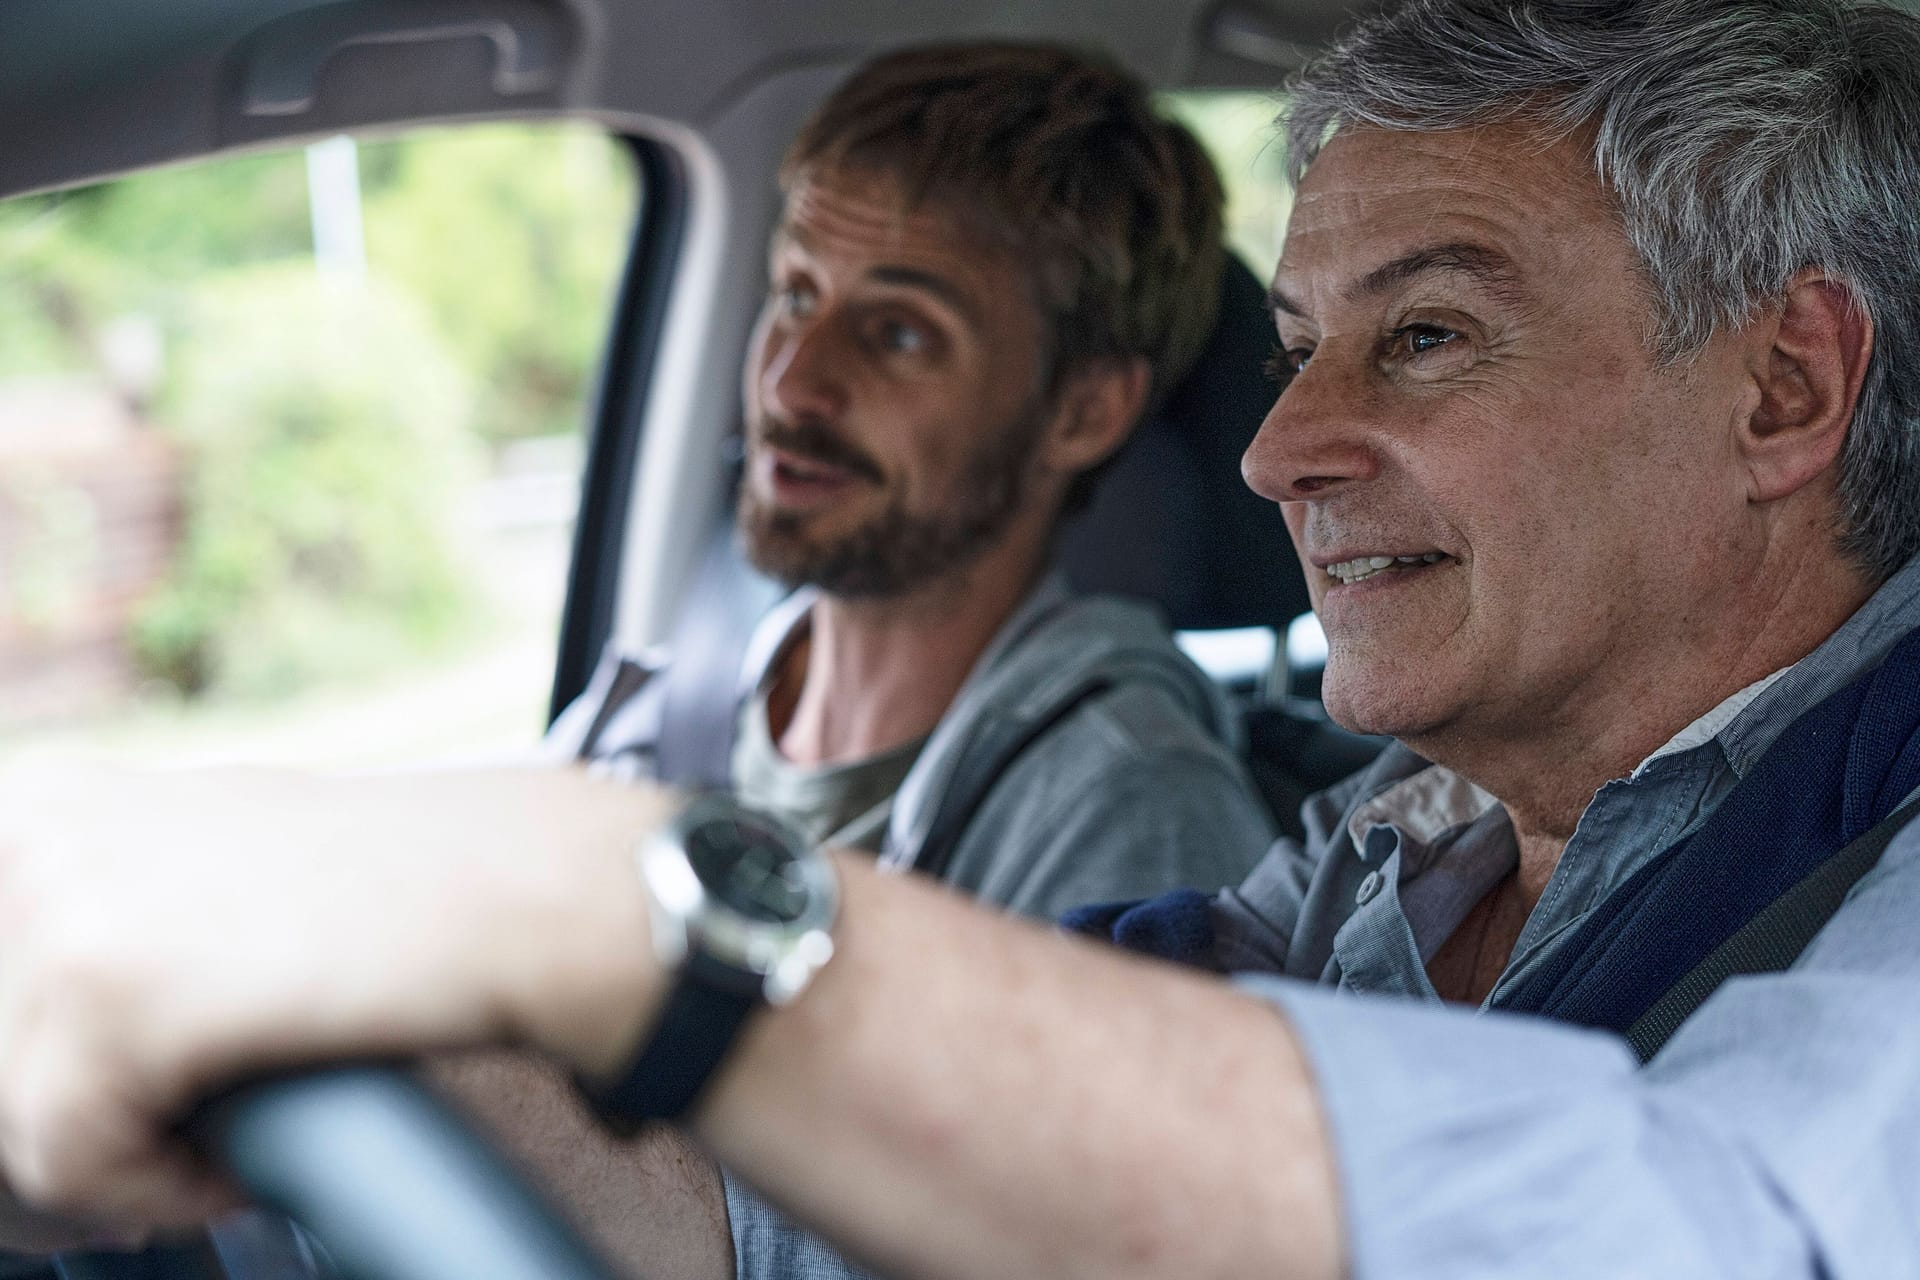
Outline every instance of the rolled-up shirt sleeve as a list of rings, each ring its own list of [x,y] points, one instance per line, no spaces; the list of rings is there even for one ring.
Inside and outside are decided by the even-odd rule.
[[[1644,1069],[1618,1038],[1536,1019],[1336,993],[1275,977],[1241,977],[1240,984],[1283,1010],[1309,1058],[1333,1140],[1355,1280],[1554,1277],[1684,1277],[1688,1280],[1879,1280],[1920,1276],[1920,941],[1916,936],[1918,835],[1909,829],[1790,972],[1730,980]]]

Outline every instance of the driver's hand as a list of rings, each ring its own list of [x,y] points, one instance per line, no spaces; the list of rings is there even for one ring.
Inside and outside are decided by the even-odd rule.
[[[150,1232],[141,1227],[119,1227],[103,1221],[81,1221],[42,1211],[21,1203],[4,1189],[0,1189],[0,1254],[48,1255],[75,1250],[135,1250],[147,1244]]]
[[[630,849],[665,813],[664,793],[590,779],[576,768],[335,778],[257,771],[134,774],[65,765],[0,775],[0,1160],[0,1175],[28,1204],[88,1221],[169,1225],[200,1221],[235,1199],[171,1134],[172,1124],[203,1093],[261,1068],[490,1043],[532,1045],[591,1071],[615,1067],[651,1016],[659,985]]]

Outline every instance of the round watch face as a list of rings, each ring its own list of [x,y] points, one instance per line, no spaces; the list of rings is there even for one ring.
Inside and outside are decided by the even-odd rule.
[[[707,818],[686,832],[685,854],[706,893],[727,908],[751,920],[775,924],[792,924],[802,917],[811,900],[803,866],[782,831],[737,811]]]

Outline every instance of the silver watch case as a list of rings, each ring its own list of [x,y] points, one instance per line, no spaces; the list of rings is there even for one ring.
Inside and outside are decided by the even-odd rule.
[[[673,820],[642,844],[635,857],[648,904],[653,945],[658,959],[669,972],[678,972],[695,951],[740,974],[745,984],[758,983],[760,996],[770,1005],[786,1005],[798,996],[834,953],[830,930],[839,909],[839,886],[829,859],[775,820],[757,812],[749,813],[725,796],[698,796]],[[699,879],[685,848],[689,834],[702,823],[744,816],[789,836],[802,874],[806,901],[800,916],[787,924],[751,919],[711,895]]]

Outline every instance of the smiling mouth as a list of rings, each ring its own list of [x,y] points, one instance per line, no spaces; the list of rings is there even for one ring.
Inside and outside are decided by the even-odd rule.
[[[1326,566],[1324,572],[1341,585],[1351,585],[1384,574],[1419,570],[1452,558],[1444,553],[1431,552],[1417,555],[1377,555],[1361,556]]]
[[[852,478],[853,472],[849,467],[808,459],[798,458],[782,452],[775,452],[772,463],[775,476],[790,483],[815,484],[835,484]]]

